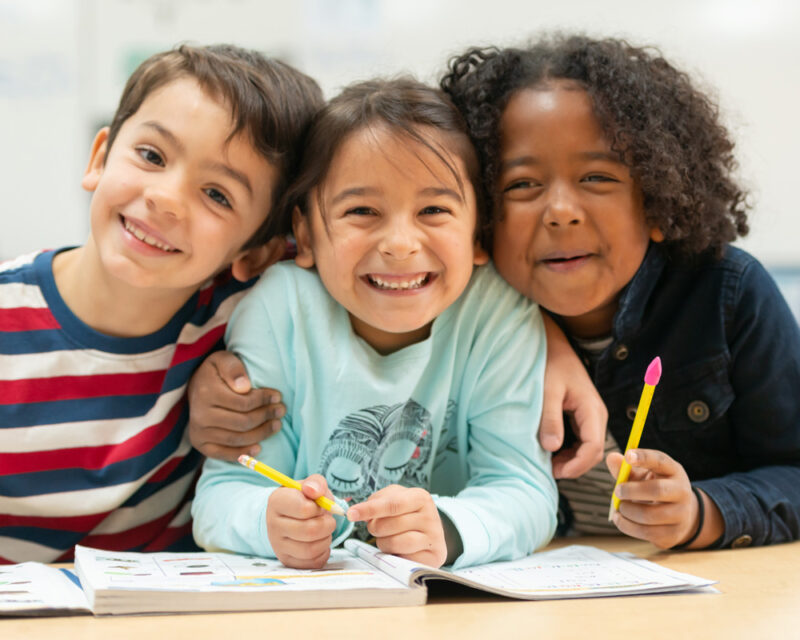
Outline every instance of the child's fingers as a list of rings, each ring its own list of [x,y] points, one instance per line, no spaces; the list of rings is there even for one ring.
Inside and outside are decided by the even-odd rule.
[[[323,512],[308,519],[297,518],[286,515],[279,515],[269,523],[278,529],[282,537],[296,542],[305,544],[328,545],[336,528],[335,518],[327,510]]]
[[[632,479],[617,486],[614,491],[620,500],[659,503],[674,503],[686,501],[691,495],[691,489],[689,485],[684,488],[680,482],[676,482],[672,477],[655,477],[642,480]]]
[[[419,531],[406,531],[399,534],[376,538],[376,544],[381,551],[406,558],[422,552],[432,552],[435,546],[434,542],[431,536]]]
[[[547,451],[554,452],[561,447],[564,436],[563,408],[564,392],[563,388],[551,385],[545,387],[542,413],[538,435],[541,446]]]
[[[620,511],[613,514],[612,520],[616,527],[623,533],[631,537],[648,541],[663,549],[669,548],[675,545],[679,539],[680,534],[678,525],[650,526],[637,523],[627,518]]]
[[[612,452],[607,455],[606,460],[606,464],[608,469],[610,473],[615,479],[618,477],[620,469],[623,459],[623,454],[616,452]]]
[[[282,549],[274,549],[279,560],[287,567],[298,569],[320,569],[325,565],[330,555],[330,547],[328,543],[319,553],[315,553],[317,547],[311,548],[304,545],[286,545],[291,547],[291,551]]]
[[[275,516],[286,517],[301,520],[306,520],[326,514],[332,518],[329,512],[323,509],[315,503],[313,498],[309,499],[303,492],[292,488],[281,487],[272,492],[268,502],[268,518],[272,512]]]
[[[393,486],[384,488],[374,494],[366,501],[350,507],[347,512],[347,518],[351,521],[368,521],[378,518],[395,517],[417,511],[425,505],[426,501],[432,501],[428,492],[419,488],[406,488]]]
[[[647,469],[658,475],[665,476],[673,476],[683,472],[683,467],[672,458],[666,454],[660,451],[651,449],[631,449],[624,455],[631,466]]]
[[[553,473],[556,478],[574,478],[580,476],[596,465],[602,460],[605,447],[605,438],[608,413],[606,407],[598,398],[596,402],[590,402],[588,398],[576,406],[575,410],[571,417],[572,427],[578,438],[576,445],[566,452],[559,453],[553,460]]]
[[[636,524],[648,526],[663,526],[667,525],[672,526],[679,525],[684,517],[686,512],[685,508],[682,504],[673,502],[662,502],[654,504],[649,504],[625,500],[620,502],[619,512],[625,518]]]
[[[209,361],[214,363],[219,376],[231,390],[240,393],[248,393],[251,389],[251,384],[244,365],[240,359],[232,353],[227,351],[219,351],[209,356]]]
[[[322,496],[325,496],[331,499],[335,498],[329,489],[325,477],[319,474],[312,474],[302,481],[302,494],[308,499],[313,501]]]

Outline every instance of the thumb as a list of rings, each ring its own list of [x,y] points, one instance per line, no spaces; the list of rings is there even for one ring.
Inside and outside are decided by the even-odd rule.
[[[218,352],[216,360],[217,369],[220,376],[230,389],[238,393],[243,394],[248,393],[251,389],[251,384],[243,363],[237,356],[230,352],[226,351]]]
[[[543,408],[539,431],[539,440],[542,447],[549,452],[555,452],[561,447],[564,436],[563,407],[563,398],[561,394],[545,393]]]
[[[319,474],[313,474],[305,479],[302,483],[302,494],[313,501],[327,493],[327,483],[325,477]]]
[[[608,454],[606,458],[606,464],[609,471],[614,478],[618,476],[623,459],[624,459],[622,454],[618,452],[613,452]]]

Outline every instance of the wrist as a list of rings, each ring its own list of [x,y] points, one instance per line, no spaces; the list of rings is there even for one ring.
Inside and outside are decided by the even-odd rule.
[[[685,541],[672,547],[673,550],[694,549],[701,549],[708,546],[721,537],[724,530],[724,521],[720,511],[712,499],[693,484],[691,488],[697,502],[698,512],[697,523],[693,532]]]

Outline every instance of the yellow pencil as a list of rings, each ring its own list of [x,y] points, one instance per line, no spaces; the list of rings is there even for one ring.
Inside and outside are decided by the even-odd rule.
[[[661,378],[662,368],[660,358],[656,357],[647,368],[644,379],[645,383],[625,450],[626,454],[628,450],[638,447],[655,388]],[[612,494],[612,499],[608,519],[612,519],[613,513],[619,509],[620,501],[615,492],[617,486],[627,481],[631,471],[631,466],[624,458]]]
[[[301,490],[301,483],[248,455],[240,455],[238,459],[239,463],[248,468],[259,473],[264,476],[285,487]],[[319,506],[337,515],[345,516],[345,512],[336,502],[324,496],[320,496],[315,501]]]

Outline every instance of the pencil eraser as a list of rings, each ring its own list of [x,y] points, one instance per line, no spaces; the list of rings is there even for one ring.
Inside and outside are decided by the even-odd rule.
[[[657,385],[660,379],[662,372],[662,367],[660,357],[656,357],[650,364],[647,369],[644,378],[645,384],[653,386]]]

